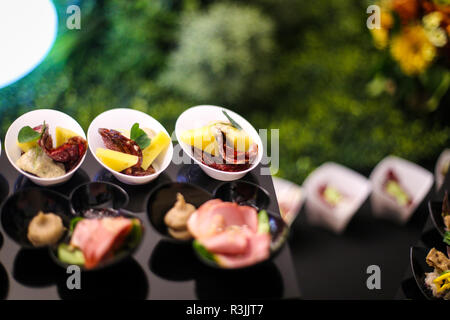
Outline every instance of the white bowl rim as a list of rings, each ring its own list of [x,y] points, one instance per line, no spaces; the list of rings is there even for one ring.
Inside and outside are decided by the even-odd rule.
[[[5,144],[5,152],[9,161],[15,169],[28,178],[36,181],[43,182],[55,182],[64,181],[64,179],[74,174],[80,167],[83,163],[87,153],[86,151],[76,167],[71,170],[63,175],[58,177],[50,178],[42,178],[31,174],[19,168],[16,164],[11,158],[9,154],[8,149]],[[82,137],[87,141],[86,135],[80,124],[74,118],[67,114],[61,111],[53,109],[47,109],[37,109],[29,111],[23,114],[14,121],[9,127],[5,136],[5,142],[12,133],[10,131],[11,126],[19,119],[24,116],[30,113],[43,111],[46,112],[51,112],[64,115],[69,117],[73,120],[80,126],[82,133]]]
[[[89,139],[88,144],[90,152],[99,163],[106,169],[119,177],[123,177],[125,179],[129,179],[131,178],[136,181],[145,181],[153,177],[156,177],[164,171],[165,171],[172,161],[172,159],[169,160],[165,166],[163,166],[156,172],[149,175],[141,176],[135,176],[127,175],[112,169],[107,166],[97,157],[95,153],[91,148],[89,144]],[[169,149],[165,152],[171,152],[173,158],[173,145],[171,137],[163,125],[157,120],[148,114],[139,110],[134,109],[130,108],[113,108],[105,111],[96,116],[92,121],[88,129],[88,140],[89,138],[89,133],[91,129],[91,125],[96,119],[105,114],[111,112],[124,111],[131,112],[129,111],[140,113],[145,116],[150,118],[157,122],[162,127],[164,132],[171,138]]]
[[[248,121],[243,117],[234,111],[227,108],[214,105],[197,105],[189,108],[182,112],[177,119],[175,126],[175,132],[178,144],[180,145],[183,150],[190,158],[194,160],[194,162],[202,167],[212,171],[212,172],[229,175],[230,176],[236,176],[248,173],[254,169],[258,166],[262,159],[263,153],[264,150],[259,150],[261,148],[258,148],[258,153],[257,160],[247,169],[240,171],[232,172],[219,170],[208,166],[204,164],[193,156],[190,151],[185,148],[185,144],[178,138],[178,131],[177,129],[179,121],[182,115],[190,111],[195,108],[204,107],[210,107],[224,110],[228,112],[231,112],[238,115],[242,118],[257,132],[258,132],[249,121]],[[259,135],[257,133],[257,141],[258,147],[261,146],[264,148],[262,141]]]

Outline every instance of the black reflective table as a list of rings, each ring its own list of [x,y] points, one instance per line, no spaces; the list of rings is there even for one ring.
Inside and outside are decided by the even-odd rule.
[[[196,164],[176,165],[172,163],[158,179],[146,185],[140,186],[130,186],[120,183],[107,171],[102,168],[88,151],[86,160],[70,181],[63,185],[49,188],[67,195],[79,184],[89,181],[109,181],[121,186],[129,193],[130,201],[126,209],[136,212],[144,222],[146,231],[143,242],[132,258],[111,268],[93,273],[83,273],[81,277],[81,290],[69,290],[66,283],[68,275],[65,270],[53,263],[46,250],[28,250],[22,249],[6,236],[4,231],[0,225],[0,299],[80,299],[103,298],[164,299],[205,299],[248,298],[276,299],[283,298],[291,299],[301,298],[295,269],[293,265],[289,245],[285,246],[278,256],[272,262],[249,270],[235,271],[221,271],[204,266],[194,255],[190,246],[182,245],[165,240],[153,229],[148,220],[146,212],[146,201],[153,188],[168,181],[189,182],[195,184],[211,192],[221,183],[208,177]],[[26,178],[16,172],[2,151],[0,159],[0,200],[20,189],[35,185]],[[279,213],[271,177],[258,175],[259,167],[242,179],[256,183],[268,191],[270,195],[269,209]]]

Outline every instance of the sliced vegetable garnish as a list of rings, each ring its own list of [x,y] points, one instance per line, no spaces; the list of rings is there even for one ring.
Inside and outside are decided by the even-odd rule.
[[[19,131],[18,138],[18,142],[21,143],[25,143],[29,142],[36,141],[41,137],[41,133],[34,130],[29,126],[25,126]]]
[[[61,243],[58,247],[58,256],[59,260],[65,263],[73,265],[84,265],[85,261],[83,253],[78,249],[74,247],[69,244],[63,243]]]
[[[269,219],[267,212],[265,210],[261,210],[258,214],[258,233],[268,233],[270,232],[270,228]]]
[[[450,246],[450,231],[446,231],[445,235],[444,236],[444,240],[443,238],[444,243],[445,243]]]
[[[225,115],[232,125],[234,127],[237,129],[242,130],[242,128],[235,120],[230,117],[226,111],[222,109],[223,114]]]
[[[143,150],[150,145],[151,141],[151,140],[148,136],[145,131],[140,128],[138,123],[134,123],[130,131],[130,139],[135,141],[139,146],[140,147],[142,151]]]
[[[137,219],[132,219],[132,225],[133,223],[132,229],[129,234],[126,243],[127,241],[127,246],[132,248],[136,246],[140,243],[142,236],[142,226],[139,220]]]
[[[70,222],[70,226],[69,228],[70,232],[73,232],[75,228],[77,223],[80,221],[84,219],[85,218],[80,217],[77,217],[73,218]]]
[[[216,259],[214,254],[210,252],[200,243],[196,240],[193,241],[193,246],[197,253],[206,260],[209,261],[216,263]]]

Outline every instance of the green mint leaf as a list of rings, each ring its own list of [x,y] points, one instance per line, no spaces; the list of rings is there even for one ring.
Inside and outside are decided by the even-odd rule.
[[[445,235],[444,236],[443,242],[450,246],[450,231],[446,231]]]
[[[34,130],[29,126],[25,126],[19,131],[18,138],[19,143],[25,143],[29,142],[36,141],[40,138],[41,134],[42,133],[37,132]]]
[[[242,127],[234,120],[230,117],[226,111],[222,109],[223,114],[225,115],[232,125],[234,127],[237,129],[242,130]]]
[[[134,123],[130,131],[130,139],[136,142],[142,150],[143,150],[150,145],[151,140],[145,132],[145,131],[140,128],[138,123]]]

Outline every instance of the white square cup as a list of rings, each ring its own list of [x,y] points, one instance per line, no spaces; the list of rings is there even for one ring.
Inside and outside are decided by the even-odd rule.
[[[381,161],[373,170],[370,177],[373,187],[373,191],[371,197],[371,203],[373,214],[377,217],[387,218],[398,222],[402,224],[406,223],[410,218],[415,210],[428,193],[433,184],[433,175],[427,170],[411,162],[401,158],[393,156],[388,156]],[[412,202],[408,207],[401,206],[382,189],[389,169],[393,170],[397,176],[402,187],[411,196]]]
[[[277,200],[279,205],[284,207],[287,212],[285,212],[285,216],[283,218],[288,225],[292,225],[298,215],[301,208],[305,199],[305,193],[303,188],[292,182],[278,177],[272,177]]]
[[[442,170],[443,168],[446,163],[450,162],[450,149],[445,149],[440,155],[437,161],[435,168],[435,172],[436,190],[440,189],[443,183],[445,178],[443,174],[442,175]]]
[[[336,163],[328,162],[322,165],[310,174],[305,181],[303,185],[306,191],[306,215],[309,222],[314,225],[318,225],[326,228],[339,234],[343,232],[351,219],[370,193],[371,189],[371,185],[367,178],[352,170]],[[325,184],[332,185],[348,198],[343,203],[331,209],[321,198],[319,194],[319,187]]]

